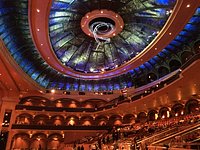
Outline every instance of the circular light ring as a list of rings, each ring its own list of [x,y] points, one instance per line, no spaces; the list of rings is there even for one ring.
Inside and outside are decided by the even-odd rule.
[[[124,24],[122,17],[118,14],[112,11],[104,9],[100,9],[102,10],[95,10],[87,13],[81,20],[81,28],[85,34],[89,36],[94,38],[93,32],[91,31],[90,26],[90,22],[94,20],[94,19],[101,18],[106,18],[111,19],[115,23],[114,27],[112,31],[101,35],[104,38],[110,38],[115,36],[121,32],[123,30]]]

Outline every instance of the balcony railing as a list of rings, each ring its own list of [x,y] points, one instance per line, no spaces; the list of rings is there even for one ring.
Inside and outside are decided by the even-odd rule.
[[[39,130],[112,130],[112,127],[110,126],[63,126],[47,125],[25,125],[13,124],[12,127],[12,129],[24,129]]]

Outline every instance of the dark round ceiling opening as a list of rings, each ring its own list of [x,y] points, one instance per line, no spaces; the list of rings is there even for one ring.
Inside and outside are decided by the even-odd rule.
[[[115,23],[112,19],[105,17],[98,17],[100,18],[96,18],[90,21],[89,23],[89,27],[93,32],[96,28],[98,30],[96,31],[100,34],[105,34],[112,31],[112,29],[116,28],[115,27]]]

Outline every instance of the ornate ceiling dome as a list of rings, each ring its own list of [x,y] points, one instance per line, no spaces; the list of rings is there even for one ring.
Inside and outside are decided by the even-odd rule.
[[[199,34],[200,11],[197,1],[191,0],[190,4],[183,0],[100,0],[87,0],[83,1],[77,0],[47,0],[45,3],[40,0],[20,0],[16,1],[2,1],[0,4],[1,7],[0,12],[0,35],[11,56],[26,74],[42,87],[46,89],[54,89],[81,91],[107,91],[118,90],[131,87],[138,87],[149,83],[158,79],[179,68],[184,64],[183,53],[187,51],[194,54],[188,42],[194,41]]]
[[[57,57],[61,62],[61,63],[74,70],[85,73],[99,73],[115,69],[129,61],[135,57],[149,45],[163,27],[172,11],[175,4],[175,0],[163,1],[156,0],[144,1],[138,1],[134,0],[124,1],[117,1],[105,0],[99,1],[91,0],[87,0],[83,2],[79,1],[61,1],[57,0],[53,2],[50,14],[49,25],[49,33],[53,49]]]

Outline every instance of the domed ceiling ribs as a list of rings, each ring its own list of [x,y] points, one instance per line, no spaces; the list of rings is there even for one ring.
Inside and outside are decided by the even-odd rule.
[[[30,12],[30,24],[34,25],[32,28],[33,38],[38,44],[43,42],[43,46],[37,45],[38,49],[45,60],[55,69],[62,73],[76,78],[89,79],[96,79],[112,77],[117,75],[125,73],[129,70],[134,68],[148,60],[168,44],[171,38],[173,39],[178,32],[178,30],[174,31],[173,30],[174,26],[180,25],[179,30],[180,30],[188,19],[182,20],[177,19],[180,15],[190,19],[191,14],[185,12],[185,7],[186,3],[181,0],[178,0],[176,5],[172,14],[169,21],[162,30],[161,29],[171,12],[175,1],[169,1],[165,2],[152,0],[153,1],[146,1],[142,2],[136,1],[121,1],[117,2],[104,0],[99,4],[100,2],[88,0],[88,1],[83,2],[86,7],[82,7],[83,4],[78,1],[55,1],[51,4],[51,1],[49,1],[50,4],[46,4],[45,8],[40,9],[40,13],[34,12]],[[92,11],[100,8],[103,9],[112,9],[112,11],[119,14],[122,18],[124,22],[124,29],[117,35],[111,38],[111,42],[100,46],[96,51],[97,44],[94,39],[86,35],[81,29],[81,20],[84,16],[86,14]],[[51,42],[50,44],[48,35],[42,36],[36,36],[45,32],[47,23],[36,21],[35,17],[39,19],[40,17],[49,20],[49,33]],[[28,10],[33,10],[41,7],[40,3],[36,1],[31,1],[32,7]],[[35,32],[37,27],[41,27],[41,33]],[[170,39],[168,34],[164,34],[173,31]],[[158,36],[156,36],[160,30],[162,31]],[[189,9],[195,9],[192,5]],[[47,18],[49,10],[50,12],[49,18]],[[158,51],[153,50],[157,46]],[[48,37],[45,39],[40,37]],[[151,43],[152,39],[155,42]],[[111,4],[113,7],[109,8]]]
[[[0,16],[0,34],[10,54],[21,68],[37,83],[41,86],[47,89],[77,90],[82,91],[107,91],[118,90],[134,86],[137,87],[144,85],[163,76],[180,67],[187,58],[186,54],[182,55],[182,51],[187,51],[188,47],[184,48],[184,45],[190,43],[198,35],[200,19],[199,17],[200,11],[198,7],[200,2],[195,0],[183,1],[185,0],[178,0],[173,8],[174,1],[166,0],[135,1],[111,1],[105,0],[97,1],[89,0],[82,3],[79,1],[72,1],[62,0],[58,1],[44,0],[46,1],[35,0],[29,1],[19,0],[17,1],[4,1],[1,3]],[[118,15],[123,19],[124,25],[123,29],[117,34],[111,36],[109,43],[104,43],[96,50],[97,43],[94,38],[84,33],[81,28],[81,19],[87,14],[95,10],[106,10],[111,11]],[[100,21],[110,23],[114,26],[116,24],[108,17],[93,19],[89,25]],[[108,28],[102,27],[101,31],[105,32]],[[170,14],[170,20],[165,23]],[[151,74],[153,79],[148,79]],[[178,66],[172,67],[173,63]],[[117,63],[113,65],[116,59]]]

